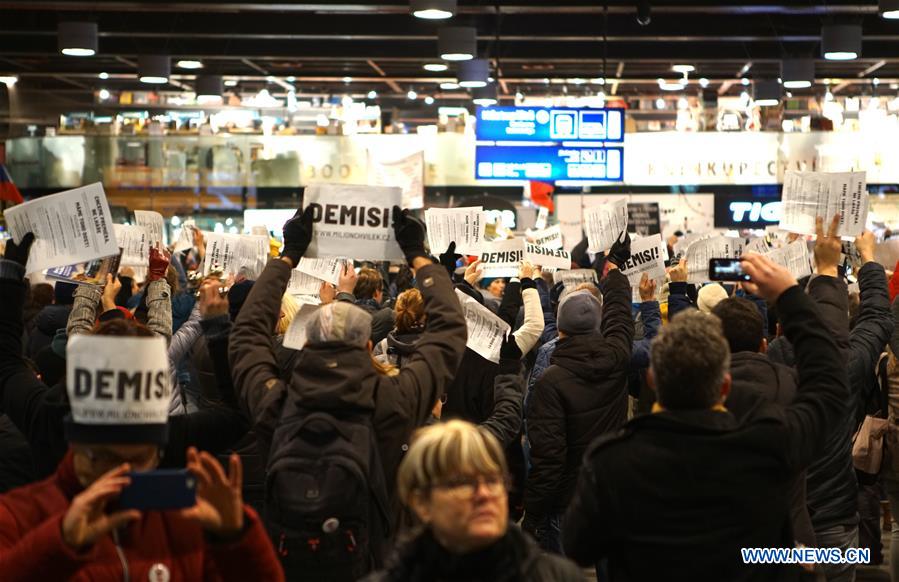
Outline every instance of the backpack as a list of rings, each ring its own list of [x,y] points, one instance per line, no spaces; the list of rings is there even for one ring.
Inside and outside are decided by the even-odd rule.
[[[368,416],[350,415],[335,416],[325,412],[305,412],[282,420],[274,434],[266,473],[265,492],[266,525],[280,558],[288,579],[351,581],[356,580],[381,565],[384,541],[389,533],[389,519],[386,483],[376,444],[374,429]]]

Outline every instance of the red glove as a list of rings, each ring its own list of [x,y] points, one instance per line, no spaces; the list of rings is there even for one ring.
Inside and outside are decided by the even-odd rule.
[[[161,251],[154,247],[150,247],[150,253],[148,275],[148,281],[155,281],[164,278],[170,263],[171,254],[166,251]]]

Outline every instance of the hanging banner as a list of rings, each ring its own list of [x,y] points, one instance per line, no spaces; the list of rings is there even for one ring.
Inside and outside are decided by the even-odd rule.
[[[4,218],[14,241],[19,241],[29,232],[35,233],[35,241],[31,249],[26,270],[26,274],[62,266],[67,266],[119,254],[119,248],[113,228],[113,223],[102,184],[96,183],[90,185],[43,197],[4,210]]]
[[[304,198],[305,207],[313,206],[313,238],[306,255],[311,258],[338,257],[348,257],[358,260],[383,261],[399,261],[404,258],[401,250],[396,242],[392,225],[392,207],[402,205],[402,193],[400,188],[350,185],[318,184],[306,188]]]
[[[399,159],[391,160],[385,159],[376,149],[368,148],[368,180],[370,185],[377,186],[396,186],[402,190],[402,208],[417,209],[424,207],[424,151],[419,151]]]

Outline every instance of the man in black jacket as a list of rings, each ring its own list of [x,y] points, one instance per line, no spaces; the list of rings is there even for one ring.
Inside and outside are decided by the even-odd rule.
[[[563,544],[567,555],[586,566],[608,557],[611,580],[776,580],[797,578],[801,570],[795,564],[746,565],[741,548],[793,548],[794,542],[790,530],[790,485],[820,450],[824,434],[844,415],[848,380],[835,342],[823,325],[819,311],[786,270],[760,255],[750,254],[743,257],[743,268],[752,277],[747,290],[776,303],[787,335],[797,347],[799,391],[791,406],[785,408],[763,402],[741,423],[722,406],[731,388],[729,348],[715,316],[689,311],[675,319],[653,343],[649,380],[659,396],[654,413],[633,419],[616,434],[597,440],[587,451],[574,498],[563,519]]]
[[[858,274],[861,301],[856,326],[849,332],[847,283],[839,277],[837,266],[840,262],[841,244],[839,237],[818,238],[815,248],[816,274],[809,283],[808,294],[820,307],[823,321],[840,348],[840,362],[848,371],[850,391],[847,408],[829,432],[823,435],[824,445],[821,453],[808,468],[807,485],[807,504],[819,547],[858,547],[858,487],[851,456],[852,438],[858,422],[860,402],[875,390],[875,367],[880,355],[891,336],[894,325],[890,309],[888,285],[883,266],[874,262],[874,238],[870,232],[865,232],[855,240],[863,265]],[[848,564],[827,564],[820,567],[830,580],[852,580],[856,567]],[[780,338],[775,342],[779,349],[768,355],[775,361],[791,365],[790,356],[783,361],[777,356],[788,355],[798,346],[794,340]]]
[[[797,377],[794,369],[771,361],[766,357],[767,345],[764,330],[766,324],[757,307],[752,301],[738,296],[720,301],[711,312],[720,320],[724,336],[728,343],[731,355],[730,372],[732,379],[732,386],[725,403],[726,408],[740,421],[748,416],[761,401],[787,406],[794,400],[797,389]],[[806,504],[806,477],[804,471],[797,478],[792,487],[791,515],[794,539],[803,546],[811,547],[816,545],[816,539]]]
[[[528,433],[531,455],[531,468],[525,488],[525,517],[522,527],[534,535],[544,550],[561,552],[558,521],[574,491],[575,483],[584,452],[595,438],[624,424],[627,417],[627,380],[634,330],[631,308],[632,291],[627,278],[617,269],[629,256],[629,243],[624,258],[613,248],[610,252],[608,274],[602,283],[603,301],[601,308],[598,300],[586,291],[572,293],[560,304],[557,322],[560,340],[550,360],[551,364],[536,384],[527,405]]]

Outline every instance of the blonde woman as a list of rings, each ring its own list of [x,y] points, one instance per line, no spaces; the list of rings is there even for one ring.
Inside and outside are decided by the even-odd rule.
[[[421,521],[423,527],[406,543],[401,545],[386,569],[369,577],[368,582],[450,581],[454,580],[502,582],[507,581],[581,581],[585,578],[574,564],[558,556],[542,554],[534,542],[516,526],[509,523],[507,496],[507,466],[501,445],[489,432],[464,421],[455,420],[418,430],[399,469],[398,486],[401,499]]]

